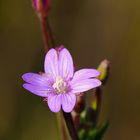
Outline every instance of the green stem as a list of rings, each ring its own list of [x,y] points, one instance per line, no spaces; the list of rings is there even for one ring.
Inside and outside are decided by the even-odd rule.
[[[102,90],[99,86],[96,90],[97,106],[97,107],[95,119],[95,125],[97,125],[100,111],[101,109],[102,95]]]

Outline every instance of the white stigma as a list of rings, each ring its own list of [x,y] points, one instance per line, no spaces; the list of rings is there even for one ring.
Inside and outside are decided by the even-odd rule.
[[[63,79],[63,78],[59,76],[58,75],[54,84],[53,83],[53,88],[54,88],[57,94],[64,93],[68,92],[67,91],[67,84]]]

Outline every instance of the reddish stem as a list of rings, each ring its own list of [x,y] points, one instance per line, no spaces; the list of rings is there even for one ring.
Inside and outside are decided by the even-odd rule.
[[[47,27],[46,24],[47,26],[46,21],[46,17],[41,17],[40,20],[42,32],[43,39],[45,52],[46,52],[50,49],[49,42],[49,35],[47,29]]]

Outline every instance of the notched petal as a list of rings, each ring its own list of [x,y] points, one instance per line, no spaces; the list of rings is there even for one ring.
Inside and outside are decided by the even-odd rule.
[[[74,69],[74,67],[72,57],[69,51],[65,48],[64,48],[60,51],[59,52],[59,67],[58,65],[59,69],[59,72],[60,76],[61,76],[66,79],[68,80],[69,79],[73,77]]]
[[[62,104],[62,108],[64,111],[65,112],[71,112],[73,109],[76,103],[76,96],[74,94],[70,93],[66,94],[62,94],[61,97]]]
[[[76,82],[71,84],[72,91],[70,92],[77,94],[81,92],[84,92],[89,90],[100,86],[101,85],[101,81],[97,79],[88,79],[79,81]]]
[[[44,88],[42,87],[29,84],[23,84],[23,87],[27,90],[36,95],[42,97],[47,97],[48,95],[51,91],[52,90],[48,88]]]
[[[58,75],[58,55],[56,50],[54,49],[50,49],[48,53],[46,54],[44,66],[45,70],[45,73],[50,75],[53,79],[54,81]]]
[[[48,96],[48,105],[51,111],[57,113],[55,112],[59,112],[61,108],[61,100],[60,95],[52,95]]]
[[[42,86],[50,85],[51,84],[51,80],[48,78],[46,77],[48,76],[43,75],[45,74],[41,75],[36,73],[26,73],[22,75],[22,78],[24,81],[33,85]]]
[[[74,74],[74,76],[72,82],[75,82],[79,80],[85,80],[91,78],[96,77],[100,75],[100,72],[98,70],[94,69],[83,69],[76,71]]]

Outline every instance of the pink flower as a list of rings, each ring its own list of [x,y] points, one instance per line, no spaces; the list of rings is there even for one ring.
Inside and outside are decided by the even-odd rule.
[[[46,54],[44,66],[45,72],[44,74],[28,73],[24,74],[22,77],[26,83],[22,85],[24,86],[23,87],[31,92],[36,95],[43,97],[47,99],[48,105],[51,111],[54,112],[58,112],[62,109],[66,112],[71,112],[73,109],[76,103],[76,95],[78,95],[81,93],[97,87],[101,85],[101,83],[98,79],[94,78],[100,75],[100,73],[95,69],[82,69],[75,72],[74,71],[73,61],[71,56],[69,52],[66,48],[61,48],[63,49],[50,49],[48,53]]]

